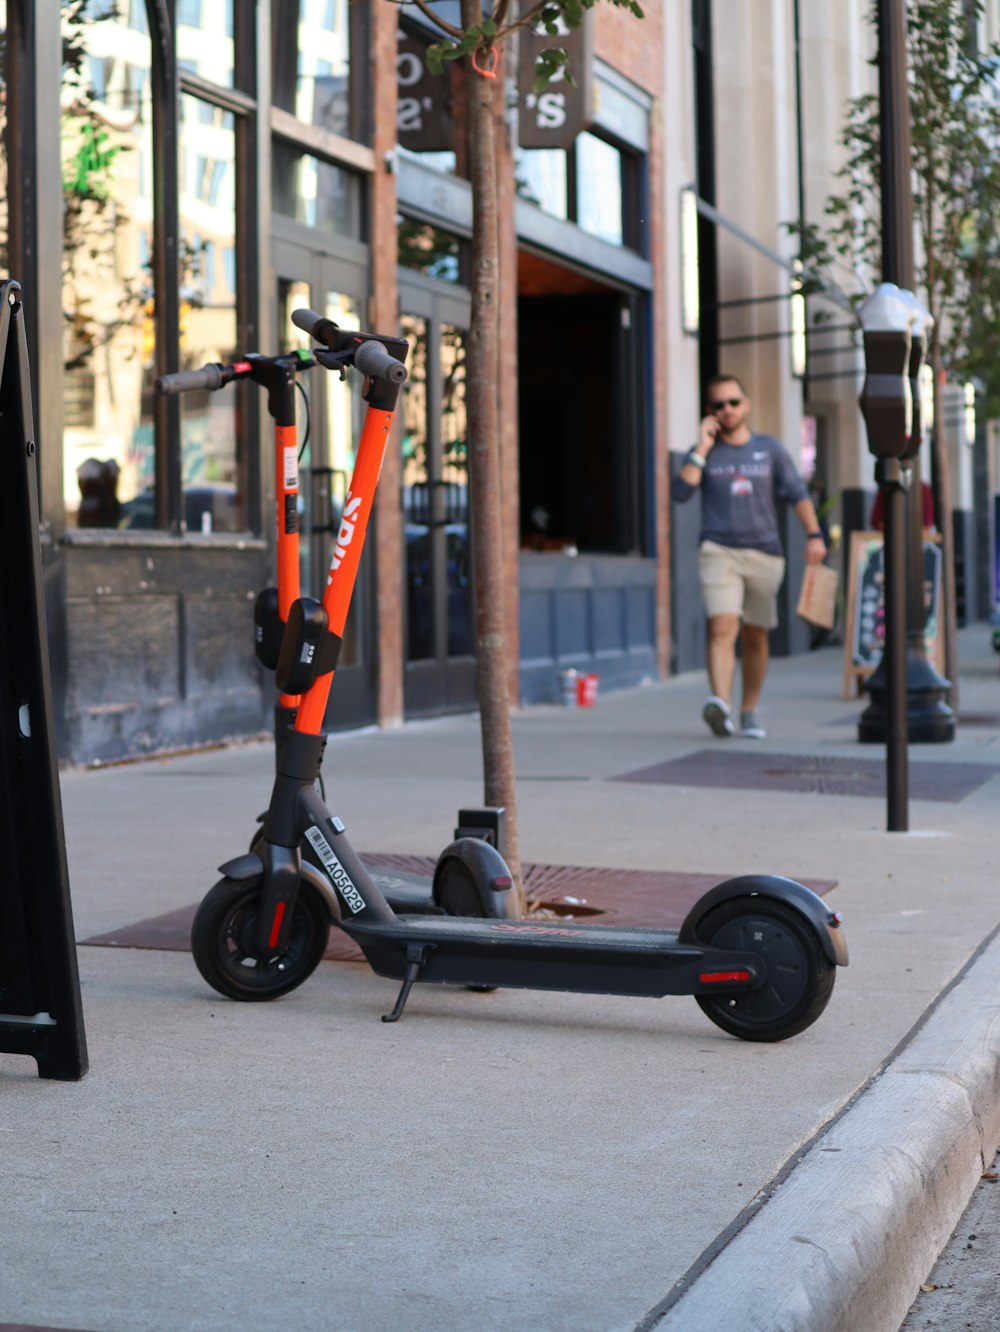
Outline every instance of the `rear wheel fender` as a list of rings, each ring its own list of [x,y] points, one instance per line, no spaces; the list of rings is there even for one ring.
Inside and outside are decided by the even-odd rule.
[[[799,882],[777,875],[747,875],[724,881],[703,895],[690,910],[680,929],[678,941],[688,944],[700,943],[699,925],[709,912],[722,903],[737,897],[758,897],[776,900],[802,915],[815,932],[825,956],[830,963],[841,966],[848,966],[848,950],[838,914],[832,911],[819,896]]]

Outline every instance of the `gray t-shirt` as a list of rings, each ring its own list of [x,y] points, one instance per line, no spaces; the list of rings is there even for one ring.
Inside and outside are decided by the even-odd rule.
[[[677,474],[671,480],[671,495],[676,502],[685,503],[699,488],[702,496],[702,522],[701,539],[732,547],[751,548],[778,555],[783,553],[777,522],[776,499],[795,505],[808,496],[808,491],[791,458],[779,441],[774,437],[754,433],[742,446],[716,442],[708,454],[700,486],[691,486]]]

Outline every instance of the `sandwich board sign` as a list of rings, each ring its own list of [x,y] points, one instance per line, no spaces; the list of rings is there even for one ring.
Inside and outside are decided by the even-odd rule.
[[[24,314],[18,282],[0,281],[0,446],[4,481],[0,489],[0,832],[6,852],[0,879],[0,1052],[33,1056],[42,1078],[76,1080],[84,1077],[88,1064],[70,899],[67,861],[55,745],[40,546],[36,456]]]

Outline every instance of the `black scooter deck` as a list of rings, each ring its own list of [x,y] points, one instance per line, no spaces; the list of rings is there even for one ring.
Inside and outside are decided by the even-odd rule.
[[[419,958],[419,981],[508,988],[526,988],[655,997],[746,988],[761,978],[762,960],[753,954],[680,945],[677,931],[599,925],[568,921],[497,920],[402,916],[390,922],[344,921],[342,927],[359,944],[375,973],[402,981],[415,960]],[[729,976],[725,985],[705,977]]]
[[[445,912],[432,901],[432,881],[429,876],[409,871],[368,869],[371,880],[397,913],[406,916],[415,913],[443,917]]]

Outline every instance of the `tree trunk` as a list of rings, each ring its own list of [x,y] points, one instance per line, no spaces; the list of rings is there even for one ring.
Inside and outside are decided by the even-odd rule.
[[[496,154],[494,140],[493,81],[482,76],[466,62],[469,160],[473,210],[471,312],[467,365],[467,391],[469,422],[470,513],[474,551],[475,624],[485,803],[506,808],[505,855],[514,879],[523,915],[524,901],[517,821],[515,767],[509,700],[500,476],[498,395],[499,369],[499,249]],[[483,23],[482,0],[461,0],[462,24],[465,29]]]
[[[938,337],[934,336],[932,343],[932,358],[934,405],[931,451],[933,487],[936,506],[936,516],[941,538],[942,568],[942,623],[939,630],[943,634],[945,674],[950,682],[949,703],[957,719],[959,690],[958,677],[956,587],[954,549],[954,530],[949,459],[944,432],[941,425],[944,373]]]

